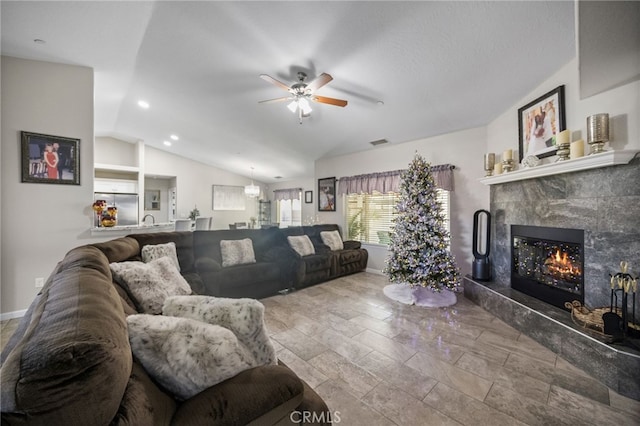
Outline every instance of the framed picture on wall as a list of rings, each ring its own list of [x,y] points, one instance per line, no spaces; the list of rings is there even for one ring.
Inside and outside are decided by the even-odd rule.
[[[336,177],[331,177],[327,178],[318,179],[318,211],[336,211]]]
[[[313,201],[313,191],[305,191],[305,203],[308,204],[312,203]]]
[[[565,130],[565,115],[564,84],[541,96],[522,107],[518,109],[519,139],[519,161],[522,162],[523,158],[532,155],[540,158],[548,157],[556,154],[557,149],[556,142],[556,135],[563,130]]]
[[[160,210],[160,190],[150,190],[144,190],[144,210]]]
[[[80,185],[80,172],[79,149],[80,139],[71,138],[21,131],[21,157],[22,182],[33,183],[65,184]]]

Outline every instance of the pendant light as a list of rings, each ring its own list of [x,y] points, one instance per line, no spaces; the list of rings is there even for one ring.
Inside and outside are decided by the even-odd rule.
[[[253,180],[253,172],[254,168],[252,166],[251,168],[251,184],[246,186],[245,187],[244,189],[245,195],[251,198],[254,198],[260,195],[260,187],[256,185],[254,185]]]

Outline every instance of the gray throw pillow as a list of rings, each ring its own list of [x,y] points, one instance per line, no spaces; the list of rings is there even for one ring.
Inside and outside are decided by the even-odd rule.
[[[222,260],[222,267],[232,266],[245,264],[256,263],[255,256],[251,239],[247,238],[240,240],[221,240],[220,244]]]
[[[167,257],[162,257],[148,263],[138,262],[119,262],[110,264],[110,268],[116,280],[127,287],[140,306],[143,312],[153,314],[160,314],[165,300],[168,296],[179,295],[187,295],[192,293],[190,286],[176,268],[172,260]]]
[[[290,247],[295,251],[302,257],[315,254],[315,250],[313,245],[311,241],[307,235],[303,235],[301,236],[289,236],[287,237]]]
[[[323,231],[319,233],[324,244],[328,246],[332,251],[343,250],[344,248],[343,242],[339,232],[340,231],[335,230],[331,231]]]
[[[208,388],[232,377],[245,370],[258,365],[248,349],[240,343],[232,331],[222,327],[191,319],[167,316],[138,314],[127,317],[129,336],[132,352],[151,376],[166,389],[182,400],[188,399]]]
[[[156,259],[163,257],[167,257],[171,259],[175,265],[179,272],[180,268],[179,262],[177,256],[177,252],[175,242],[169,242],[169,243],[153,245],[146,245],[142,247],[141,251],[141,255],[143,262],[148,263]]]

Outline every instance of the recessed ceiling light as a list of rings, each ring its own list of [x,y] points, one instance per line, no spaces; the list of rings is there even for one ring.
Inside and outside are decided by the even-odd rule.
[[[148,109],[150,105],[149,104],[149,103],[143,100],[139,100],[137,105],[144,109]]]
[[[165,141],[163,142],[165,146],[170,146],[172,145],[170,141]]]
[[[377,103],[378,106],[382,106],[384,105],[384,101],[380,100],[378,100]]]
[[[278,179],[282,179],[282,176],[276,176],[273,178]]]
[[[179,140],[179,137],[177,135],[173,134],[169,136],[171,137],[170,138],[175,141]]]
[[[42,39],[33,39],[34,43],[39,44],[46,44],[46,41]]]

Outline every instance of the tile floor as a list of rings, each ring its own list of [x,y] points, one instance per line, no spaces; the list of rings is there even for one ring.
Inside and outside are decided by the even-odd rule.
[[[387,281],[385,277],[368,273],[359,273],[288,294],[265,299],[265,320],[280,358],[324,398],[331,410],[339,412],[340,424],[352,426],[405,425],[640,425],[640,403],[619,395],[546,349],[459,295],[457,304],[451,308],[431,309],[403,305],[388,299],[381,292]],[[3,348],[19,320],[8,320],[1,323],[1,344]]]

